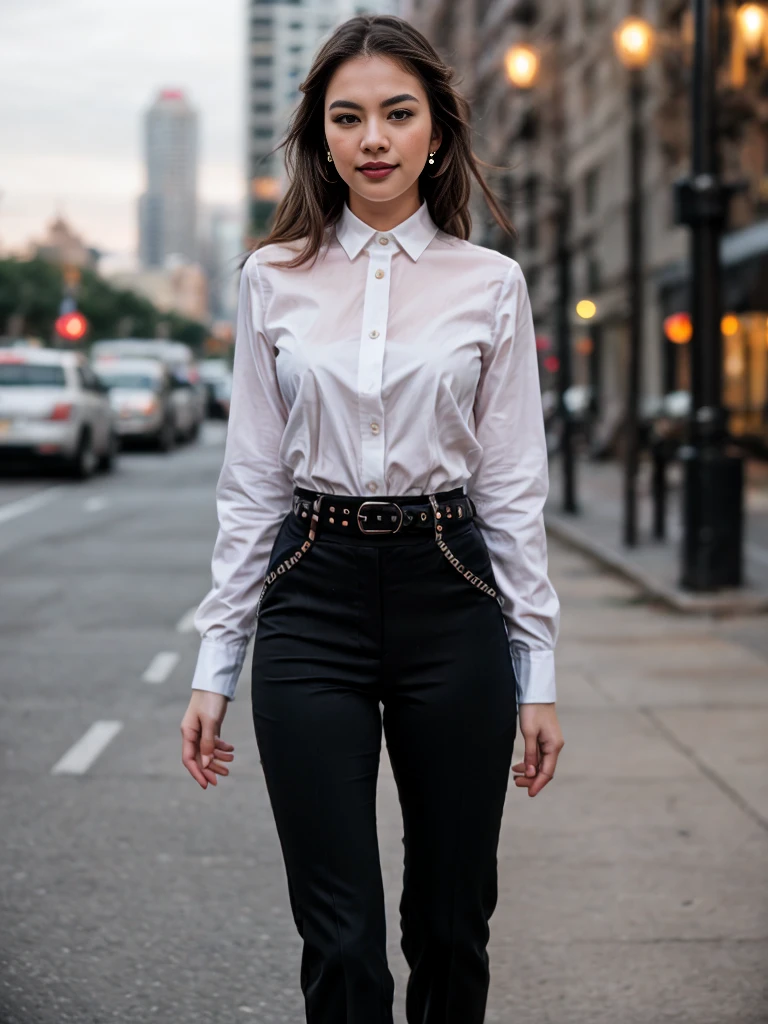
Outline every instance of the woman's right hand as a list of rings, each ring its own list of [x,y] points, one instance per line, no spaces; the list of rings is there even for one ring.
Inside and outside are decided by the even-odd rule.
[[[203,789],[207,788],[209,783],[217,785],[217,775],[227,776],[230,771],[222,763],[234,760],[234,746],[219,739],[221,728],[229,701],[224,695],[208,691],[194,689],[181,723],[182,745],[182,763]]]

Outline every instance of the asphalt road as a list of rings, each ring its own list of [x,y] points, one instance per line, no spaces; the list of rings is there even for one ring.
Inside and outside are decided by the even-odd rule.
[[[253,735],[246,678],[229,710],[222,734],[237,746],[231,777],[203,792],[180,765],[180,725],[199,643],[189,617],[208,587],[215,526],[214,487],[222,455],[223,431],[213,424],[199,443],[171,455],[123,454],[117,473],[81,484],[33,478],[0,480],[0,726],[4,768],[0,790],[0,1024],[94,1024],[161,1021],[171,1024],[298,1024],[305,1019],[299,981],[300,944],[290,913],[281,856]],[[491,985],[487,1021],[502,1024],[656,1024],[660,1019],[697,1024],[758,1024],[765,1021],[766,901],[768,826],[765,737],[768,720],[768,664],[751,644],[646,607],[629,587],[554,544],[550,563],[564,606],[558,700],[566,741],[559,778],[532,801],[510,785],[501,847],[499,905],[491,924]],[[399,1024],[406,977],[397,928],[402,846],[396,789],[383,754],[377,806]]]

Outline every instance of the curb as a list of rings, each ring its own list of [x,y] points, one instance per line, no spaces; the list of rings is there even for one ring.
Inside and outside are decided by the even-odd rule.
[[[545,512],[545,524],[548,533],[560,541],[588,556],[634,583],[647,594],[677,611],[685,614],[719,616],[730,616],[768,613],[768,595],[754,591],[746,592],[730,588],[714,594],[695,594],[669,585],[648,573],[622,554],[596,542],[570,523],[563,520],[560,516]]]

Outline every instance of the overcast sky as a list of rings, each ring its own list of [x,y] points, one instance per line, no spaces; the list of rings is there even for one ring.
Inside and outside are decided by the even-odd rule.
[[[88,243],[111,251],[132,251],[136,245],[136,198],[143,188],[141,117],[160,87],[182,87],[200,114],[200,193],[203,201],[237,203],[243,193],[244,0],[0,0],[0,249],[13,248],[42,233],[48,218],[61,210]]]

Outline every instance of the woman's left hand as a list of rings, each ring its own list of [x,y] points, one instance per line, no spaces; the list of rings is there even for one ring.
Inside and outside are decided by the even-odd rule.
[[[564,741],[556,713],[554,703],[542,704],[519,704],[519,722],[525,745],[524,759],[511,767],[516,774],[514,779],[516,787],[528,789],[528,795],[533,798],[553,778],[559,753],[564,745]]]

